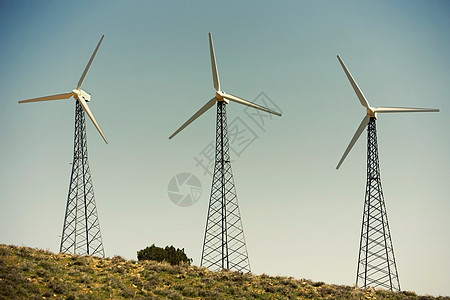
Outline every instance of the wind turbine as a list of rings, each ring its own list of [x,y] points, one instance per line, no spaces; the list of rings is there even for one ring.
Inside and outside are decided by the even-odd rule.
[[[376,108],[371,106],[360,89],[341,58],[337,57],[358,98],[361,103],[366,109],[366,114],[344,153],[336,168],[339,168],[358,139],[365,128],[367,127],[368,136],[367,153],[367,182],[359,251],[356,285],[361,281],[360,287],[382,287],[387,289],[400,291],[400,286],[386,210],[381,184],[379,165],[378,150],[376,130],[377,113],[431,112],[439,112],[439,109],[417,108],[389,107],[380,107]]]
[[[61,241],[60,252],[66,252],[83,255],[100,255],[104,257],[104,250],[102,242],[99,222],[94,195],[91,176],[88,161],[85,113],[86,112],[94,125],[106,143],[108,142],[87,103],[91,100],[91,95],[85,91],[81,89],[84,80],[105,35],[103,35],[93,53],[78,82],[77,87],[70,92],[48,96],[19,101],[19,103],[26,103],[68,99],[72,97],[76,100],[75,111],[74,156],[73,158],[71,178]]]
[[[202,254],[201,265],[208,268],[221,269],[226,269],[250,272],[250,267],[234,183],[230,160],[228,132],[227,127],[226,106],[230,101],[251,107],[266,112],[281,116],[281,114],[241,98],[225,92],[221,89],[215,55],[212,36],[209,32],[209,41],[213,81],[215,92],[215,96],[210,100],[197,112],[168,138],[171,139],[200,116],[216,104],[217,104],[216,139],[215,160],[215,165],[205,233]]]

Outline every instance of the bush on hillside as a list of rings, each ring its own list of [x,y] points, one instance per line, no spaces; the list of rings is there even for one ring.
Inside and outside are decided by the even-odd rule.
[[[178,265],[183,262],[189,265],[191,264],[192,260],[191,258],[188,258],[183,249],[176,249],[172,246],[166,246],[165,248],[157,247],[153,244],[152,246],[148,247],[137,252],[137,257],[139,261],[146,260],[152,260],[160,262],[165,261],[173,265]]]

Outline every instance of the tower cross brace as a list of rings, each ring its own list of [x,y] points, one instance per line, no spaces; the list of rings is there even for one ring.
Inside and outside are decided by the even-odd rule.
[[[60,253],[70,253],[82,255],[95,255],[104,257],[104,252],[94,194],[91,175],[88,162],[87,142],[86,131],[85,113],[78,101],[76,101],[75,118],[74,153],[71,177],[65,215],[60,248]]]
[[[356,281],[356,285],[362,288],[369,287],[380,287],[396,291],[400,291],[400,286],[391,237],[383,193],[381,185],[379,162],[376,129],[376,119],[371,116],[367,130],[368,134],[367,155],[367,180],[365,200],[361,233],[359,254]]]
[[[216,139],[215,160],[215,164],[209,205],[201,261],[201,266],[216,270],[226,269],[244,272],[250,272],[250,267],[243,229],[240,214],[230,160],[228,132],[226,110],[226,103],[223,101],[217,101],[217,108]]]

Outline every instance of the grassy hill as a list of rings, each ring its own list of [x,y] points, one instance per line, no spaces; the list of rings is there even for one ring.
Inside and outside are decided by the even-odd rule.
[[[142,299],[366,299],[450,299],[450,297],[419,296],[412,292],[394,293],[382,290],[367,289],[363,290],[347,286],[331,285],[304,279],[296,279],[289,277],[272,277],[265,275],[258,276],[228,271],[213,272],[201,267],[185,265],[175,266],[165,263],[150,261],[139,262],[126,260],[119,256],[105,259],[94,257],[52,253],[48,251],[0,244],[0,299],[121,299],[125,298]]]

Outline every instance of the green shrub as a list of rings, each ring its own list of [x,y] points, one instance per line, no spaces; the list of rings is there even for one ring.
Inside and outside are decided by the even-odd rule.
[[[153,243],[153,245],[137,252],[137,257],[139,261],[146,260],[152,260],[160,262],[166,261],[172,265],[178,265],[181,263],[186,263],[190,265],[193,259],[186,257],[188,256],[184,253],[184,249],[176,249],[172,246],[167,246],[164,248],[156,247]]]

